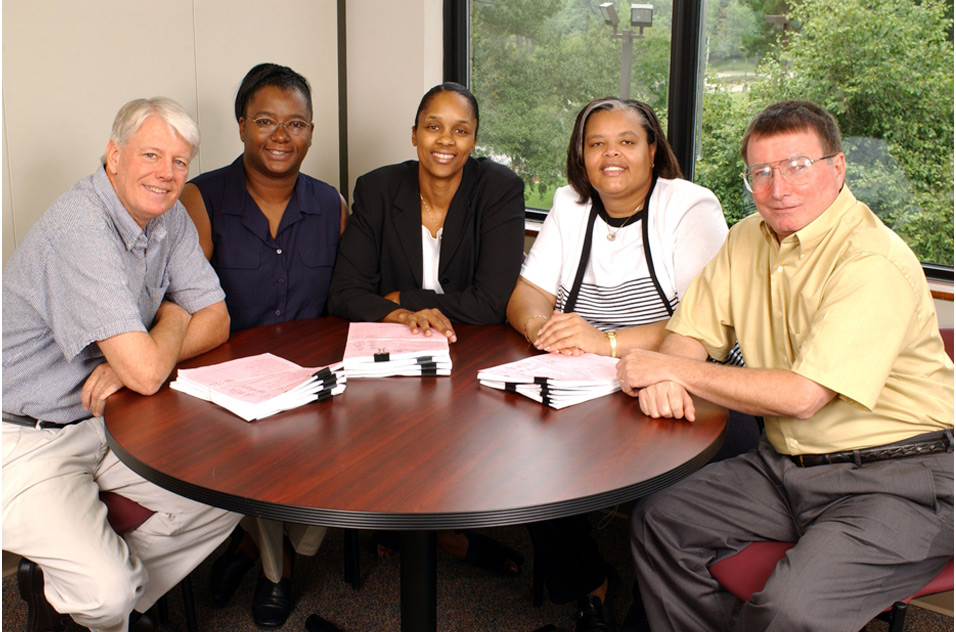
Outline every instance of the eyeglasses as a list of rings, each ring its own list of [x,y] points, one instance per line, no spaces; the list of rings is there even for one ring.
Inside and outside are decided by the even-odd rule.
[[[269,135],[273,134],[279,126],[282,126],[287,134],[291,136],[302,136],[308,133],[312,129],[312,124],[302,120],[295,119],[282,123],[266,117],[263,117],[252,120],[259,132]]]
[[[778,170],[783,178],[792,185],[797,186],[807,185],[811,178],[810,169],[814,163],[835,157],[836,153],[816,159],[811,159],[806,156],[796,156],[784,159],[775,164],[769,163],[758,164],[747,167],[741,175],[748,191],[761,193],[770,187],[774,176],[774,169]]]

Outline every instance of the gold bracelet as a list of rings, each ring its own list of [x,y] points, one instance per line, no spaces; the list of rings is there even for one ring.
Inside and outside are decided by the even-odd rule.
[[[524,336],[529,343],[534,343],[530,339],[528,335],[528,325],[531,320],[538,318],[548,320],[550,317],[540,314],[536,314],[531,316],[526,319],[523,325]]]
[[[617,358],[617,352],[616,331],[605,331],[605,335],[609,341],[610,345],[610,358]]]

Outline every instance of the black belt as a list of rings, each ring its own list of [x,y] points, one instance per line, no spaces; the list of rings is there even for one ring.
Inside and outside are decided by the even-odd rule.
[[[862,449],[822,454],[791,455],[790,459],[797,465],[801,467],[809,467],[827,464],[848,463],[862,464],[898,458],[928,455],[953,451],[953,430],[941,431],[938,436],[932,438],[918,437],[909,442],[902,442]]]
[[[2,413],[2,421],[4,422],[26,427],[42,429],[59,429],[63,427],[79,423],[86,419],[80,419],[63,423],[57,423],[48,421],[44,421],[28,416],[15,414],[4,411]]]

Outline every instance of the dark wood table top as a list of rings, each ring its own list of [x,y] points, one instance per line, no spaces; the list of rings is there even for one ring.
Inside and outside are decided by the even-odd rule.
[[[164,387],[150,398],[125,390],[109,398],[105,416],[110,446],[124,463],[147,479],[184,496],[247,515],[348,528],[433,529],[476,527],[523,523],[591,511],[635,499],[674,483],[706,463],[720,447],[725,432],[726,410],[698,401],[698,422],[654,420],[641,415],[636,399],[618,393],[556,411],[523,396],[480,386],[475,375],[479,369],[526,357],[536,352],[510,326],[456,326],[460,342],[451,345],[452,377],[351,379],[342,395],[249,423],[215,405]],[[228,343],[180,366],[200,366],[268,351],[305,366],[322,366],[341,360],[349,323],[334,317],[264,327],[235,333]]]

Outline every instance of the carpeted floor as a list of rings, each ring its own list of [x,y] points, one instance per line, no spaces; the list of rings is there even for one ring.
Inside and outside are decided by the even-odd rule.
[[[570,605],[556,606],[548,602],[540,608],[533,608],[531,594],[531,544],[525,528],[518,526],[483,531],[520,550],[527,557],[523,571],[518,577],[505,577],[470,567],[441,552],[438,559],[438,629],[444,631],[469,632],[533,632],[549,624],[558,632],[573,630]],[[355,591],[343,581],[343,532],[332,528],[316,557],[297,559],[294,580],[295,609],[282,631],[301,632],[309,614],[317,613],[346,632],[382,632],[400,629],[399,579],[399,560],[395,558],[380,560],[365,548],[367,534],[362,535],[361,571],[362,587]],[[214,607],[209,598],[207,587],[209,568],[218,551],[192,574],[193,589],[198,611],[199,629],[204,632],[243,632],[256,630],[251,621],[249,608],[255,584],[255,572],[250,572],[230,606],[221,610]],[[613,607],[618,623],[629,605],[632,576],[626,534],[627,524],[622,515],[596,514],[592,517],[603,554],[617,569],[624,582]],[[14,574],[3,579],[2,630],[13,632],[25,629],[26,608],[17,592],[15,578]],[[918,608],[909,608],[906,632],[941,632],[954,630],[953,620]],[[171,625],[162,628],[170,632],[185,630],[181,597],[177,588],[169,596]],[[878,622],[869,624],[868,632],[882,632],[888,626]]]

